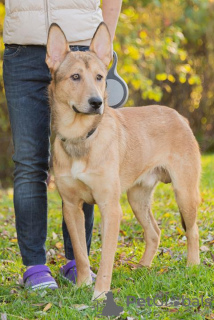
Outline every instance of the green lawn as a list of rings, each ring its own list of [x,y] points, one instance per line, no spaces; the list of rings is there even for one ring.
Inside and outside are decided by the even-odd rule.
[[[201,266],[186,268],[186,243],[185,234],[181,227],[180,218],[172,190],[171,185],[159,184],[154,196],[153,211],[160,226],[162,233],[160,248],[154,260],[151,268],[134,269],[134,263],[138,261],[141,256],[145,246],[141,228],[134,217],[124,195],[121,200],[124,216],[122,220],[120,234],[114,267],[112,286],[112,290],[115,302],[124,308],[124,312],[120,318],[129,320],[140,319],[214,319],[214,301],[207,300],[202,304],[201,299],[214,298],[214,276],[213,272],[214,260],[214,224],[213,220],[214,208],[214,155],[204,155],[202,159],[203,168],[201,186],[202,203],[199,210],[198,223],[200,232]],[[14,213],[12,199],[12,190],[5,190],[0,193],[0,293],[0,319],[108,319],[99,315],[106,304],[101,301],[98,306],[98,312],[96,303],[91,301],[92,295],[92,287],[86,287],[78,289],[60,278],[58,272],[60,266],[65,262],[63,252],[61,225],[61,202],[56,190],[49,189],[49,223],[47,245],[48,263],[61,289],[52,292],[48,290],[40,293],[25,291],[20,284],[20,279],[24,270],[17,243],[14,222]],[[101,243],[100,242],[100,216],[96,207],[96,214],[93,239],[90,259],[92,268],[96,272],[99,264]],[[127,306],[127,296],[134,296],[137,302],[138,298],[146,299],[161,295],[165,298],[163,307],[157,306],[151,301],[149,306],[147,302],[144,306],[138,306],[136,302]],[[183,306],[180,302],[175,306],[174,300],[176,296],[179,302],[181,297],[186,305],[190,302],[191,306]],[[155,304],[161,304],[161,296],[155,300]],[[80,311],[81,305],[88,307]]]

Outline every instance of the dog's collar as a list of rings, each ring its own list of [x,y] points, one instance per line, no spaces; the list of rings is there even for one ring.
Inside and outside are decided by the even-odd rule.
[[[95,132],[96,128],[94,128],[90,131],[89,131],[86,137],[86,140],[88,138]]]
[[[85,138],[86,139],[90,137],[96,130],[96,128],[94,128],[88,132]],[[66,141],[70,139],[67,139],[64,137],[59,133],[57,135],[62,142],[65,142]]]

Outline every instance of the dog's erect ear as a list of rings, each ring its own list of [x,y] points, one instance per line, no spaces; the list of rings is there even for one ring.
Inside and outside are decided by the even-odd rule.
[[[112,49],[111,38],[107,25],[103,22],[101,22],[96,31],[91,42],[90,47],[90,51],[94,52],[98,57],[98,58],[102,60],[106,66],[108,66],[112,58]]]
[[[60,27],[56,24],[55,23],[50,26],[48,36],[47,44],[46,61],[47,65],[51,72],[55,72],[58,67],[64,59],[66,55],[69,51],[69,45],[67,41],[64,33]]]

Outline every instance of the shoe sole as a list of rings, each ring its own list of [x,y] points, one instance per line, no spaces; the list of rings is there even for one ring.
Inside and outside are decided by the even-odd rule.
[[[35,291],[36,290],[47,288],[49,288],[53,290],[58,289],[58,287],[56,283],[57,282],[51,281],[50,282],[40,283],[42,284],[32,285],[25,288]]]

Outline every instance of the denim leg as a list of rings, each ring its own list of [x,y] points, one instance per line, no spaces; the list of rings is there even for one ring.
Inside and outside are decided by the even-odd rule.
[[[18,242],[20,248],[23,264],[27,266],[41,264],[45,264],[46,260],[45,249],[45,242],[47,234],[47,187],[46,182],[48,170],[50,151],[49,149],[50,145],[49,139],[50,135],[50,114],[47,96],[47,86],[51,80],[49,71],[45,63],[45,57],[46,51],[45,47],[39,46],[12,46],[6,46],[4,55],[3,72],[6,95],[13,138],[14,148],[13,160],[15,164],[14,177],[14,205],[15,211]]]
[[[15,164],[14,177],[14,204],[16,219],[16,225],[18,241],[23,261],[26,266],[40,264],[46,263],[45,248],[45,242],[47,234],[47,188],[46,183],[50,153],[50,115],[47,96],[47,87],[51,79],[49,71],[45,62],[46,48],[41,46],[22,46],[12,45],[6,47],[4,55],[3,72],[5,89],[11,125],[14,147],[14,151],[13,160]],[[93,206],[85,204],[83,208],[85,216],[86,238],[88,253],[89,255],[93,226]],[[74,259],[73,250],[69,235],[65,223],[63,223],[63,231],[66,257],[71,260]],[[87,50],[87,47],[78,48],[78,50]],[[77,50],[75,46],[73,50]]]
[[[89,256],[91,243],[93,227],[94,217],[94,207],[95,206],[84,203],[83,206],[83,210],[85,218],[85,226],[86,238],[87,250]],[[63,220],[62,225],[64,242],[65,250],[65,255],[67,259],[71,260],[75,259],[71,242],[69,234],[64,219]]]

